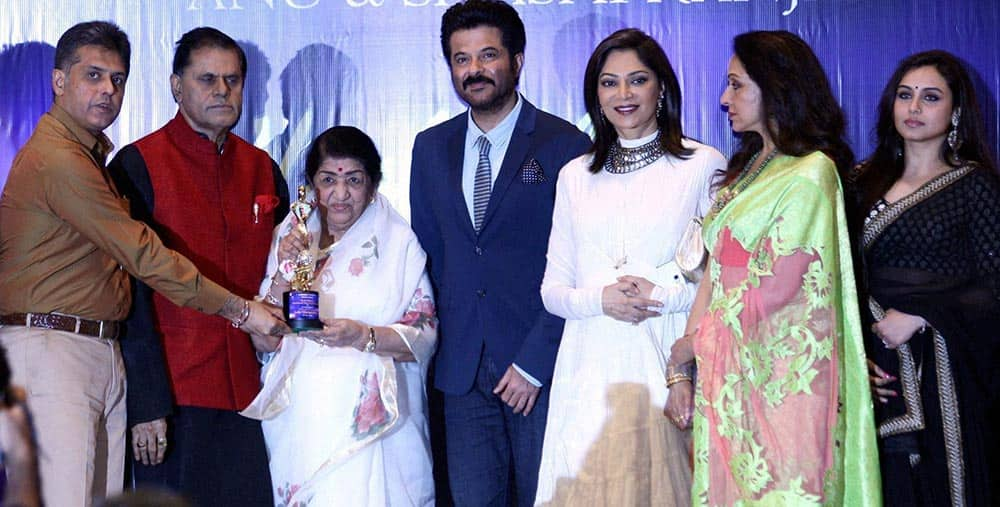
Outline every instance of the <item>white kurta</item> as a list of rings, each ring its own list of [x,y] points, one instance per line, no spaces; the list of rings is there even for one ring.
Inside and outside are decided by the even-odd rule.
[[[712,178],[726,164],[724,157],[713,148],[686,139],[685,145],[696,152],[685,161],[668,155],[635,172],[620,174],[588,172],[590,154],[573,160],[560,172],[545,274],[541,290],[547,311],[567,319],[554,371],[536,500],[537,505],[689,505],[691,472],[686,435],[675,428],[662,413],[666,400],[665,367],[672,343],[681,336],[698,286],[686,281],[673,261],[675,249],[690,219],[708,212]],[[663,315],[634,325],[602,315],[601,290],[622,275],[641,276],[663,288]],[[622,140],[624,146],[636,146],[651,140],[652,136],[634,141]]]
[[[268,452],[276,505],[429,506],[435,502],[426,407],[426,373],[436,343],[437,331],[430,283],[425,271],[426,257],[409,226],[380,194],[332,250],[329,258],[317,276],[313,287],[320,293],[321,318],[350,318],[371,326],[388,326],[395,330],[411,350],[417,362],[402,362],[349,347],[325,347],[295,334],[285,335],[280,348],[262,369],[263,390],[242,414],[261,420]],[[288,233],[290,217],[278,228],[267,272],[277,269],[276,250],[278,237]],[[314,213],[307,227],[318,238],[319,220]],[[261,293],[269,289],[269,279],[264,280]]]

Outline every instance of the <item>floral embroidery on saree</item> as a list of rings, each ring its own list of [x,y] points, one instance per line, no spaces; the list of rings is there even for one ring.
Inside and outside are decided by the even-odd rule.
[[[360,381],[361,388],[358,402],[353,411],[353,419],[352,430],[354,439],[361,440],[377,433],[391,421],[381,397],[378,372],[366,370],[361,374]]]
[[[695,395],[693,496],[695,505],[879,505],[880,493],[875,439],[856,299],[843,288],[853,286],[849,246],[840,191],[832,163],[819,153],[800,158],[778,157],[766,173],[705,224],[705,241],[712,254],[706,275],[712,284],[712,297],[702,318],[694,342],[699,374]],[[846,458],[856,461],[845,468]]]

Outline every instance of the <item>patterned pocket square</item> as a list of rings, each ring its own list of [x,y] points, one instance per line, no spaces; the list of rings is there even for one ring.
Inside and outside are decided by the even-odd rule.
[[[532,158],[522,165],[521,172],[521,182],[528,184],[536,184],[543,183],[547,181],[544,171],[536,159]]]

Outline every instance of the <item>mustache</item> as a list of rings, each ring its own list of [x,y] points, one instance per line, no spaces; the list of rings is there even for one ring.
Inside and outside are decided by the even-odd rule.
[[[495,82],[487,77],[482,75],[477,75],[465,79],[462,83],[463,89],[466,89],[470,86],[478,83],[491,84],[495,86]]]

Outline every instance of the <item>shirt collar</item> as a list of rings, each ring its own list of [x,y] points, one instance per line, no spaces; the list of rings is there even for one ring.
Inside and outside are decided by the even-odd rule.
[[[473,140],[481,136],[485,135],[492,145],[496,145],[502,140],[507,139],[511,136],[522,108],[524,101],[518,92],[517,95],[517,101],[514,107],[503,120],[487,133],[482,131],[475,122],[472,116],[471,107],[467,113],[468,132]]]
[[[65,126],[76,139],[81,144],[97,159],[101,161],[105,160],[108,154],[113,150],[114,146],[106,135],[102,132],[96,136],[87,129],[81,125],[67,112],[62,107],[54,103],[48,113],[52,116],[60,123]]]

